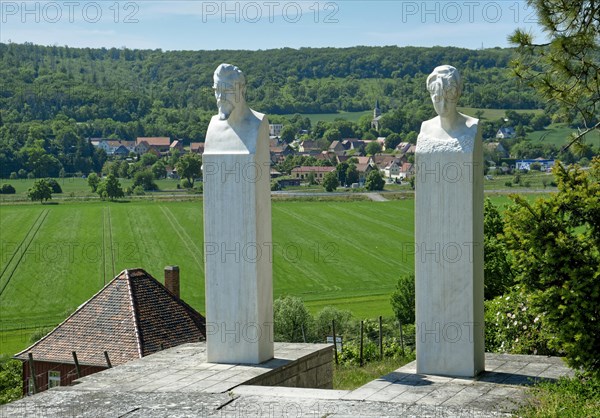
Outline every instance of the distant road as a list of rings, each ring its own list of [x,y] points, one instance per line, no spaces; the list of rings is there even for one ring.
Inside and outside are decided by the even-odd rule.
[[[385,198],[385,194],[392,193],[414,194],[414,190],[392,191],[384,191],[386,190],[375,193],[371,192],[337,192],[333,193],[325,192],[280,191],[272,191],[270,195],[277,196],[304,197],[321,197],[344,196],[353,196],[360,195],[367,196],[370,200],[380,202],[390,201]],[[511,194],[538,194],[553,193],[558,190],[552,189],[547,190],[541,189],[514,189],[498,189],[484,190],[484,193]],[[159,192],[142,196],[136,196],[132,198],[135,200],[158,198],[163,198],[202,197],[202,194],[186,194],[182,193],[164,194]],[[95,200],[100,199],[99,196],[55,196],[48,202],[66,200]],[[4,204],[29,202],[29,199],[10,200],[0,200],[0,204]]]

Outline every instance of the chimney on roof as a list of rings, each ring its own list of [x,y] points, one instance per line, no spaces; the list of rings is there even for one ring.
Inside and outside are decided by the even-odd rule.
[[[180,289],[179,270],[179,266],[166,266],[164,270],[164,284],[166,288],[178,298],[180,298]]]

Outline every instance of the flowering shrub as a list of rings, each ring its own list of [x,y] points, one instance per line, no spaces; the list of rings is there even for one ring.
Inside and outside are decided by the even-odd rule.
[[[486,351],[504,352],[518,354],[561,355],[557,351],[550,348],[549,343],[553,337],[544,330],[543,325],[544,314],[532,307],[525,293],[515,285],[513,291],[485,302],[485,343]]]

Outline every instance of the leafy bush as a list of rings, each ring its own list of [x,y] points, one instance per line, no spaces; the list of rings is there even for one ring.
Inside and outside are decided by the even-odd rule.
[[[0,194],[15,194],[16,192],[15,188],[12,185],[8,184],[2,184],[2,186],[0,188]]]
[[[134,177],[133,188],[140,187],[144,190],[149,191],[157,190],[158,186],[154,182],[154,173],[149,169],[145,169],[147,170],[142,170],[135,173]],[[143,154],[146,155],[153,155],[151,154]]]
[[[542,324],[544,315],[531,305],[526,294],[517,287],[510,292],[485,302],[485,344],[486,350],[494,352],[503,352],[517,354],[559,355],[559,353],[550,347],[551,336],[545,330]]]
[[[506,181],[505,184],[505,186],[509,187],[513,187],[511,186],[513,185],[511,181]]]
[[[395,291],[391,294],[391,304],[397,319],[403,324],[415,324],[415,274],[405,274],[400,277],[397,283]]]
[[[180,181],[180,183],[182,188],[189,189],[193,187],[193,183],[189,180],[186,178],[185,178]]]
[[[143,187],[139,185],[135,187],[134,187],[132,191],[132,194],[138,196],[146,195]]]
[[[484,203],[484,295],[486,300],[490,299],[503,294],[514,284],[514,275],[512,271],[511,264],[507,248],[502,235],[504,228],[504,222],[500,213],[488,197]]]
[[[279,182],[276,180],[275,180],[271,182],[271,186],[270,187],[271,191],[277,191],[281,190],[281,186]]]
[[[564,351],[569,365],[574,368],[582,368],[591,374],[600,376],[600,251],[600,158],[595,157],[590,170],[584,171],[577,167],[565,168],[559,162],[552,169],[558,181],[558,192],[550,198],[541,198],[532,204],[520,197],[513,197],[516,204],[507,210],[505,233],[508,248],[514,260],[516,280],[529,295],[528,301],[540,312],[544,312],[543,325],[546,331],[556,337],[549,341],[553,349]]]
[[[335,320],[336,328],[336,336],[341,336],[349,330],[351,326],[352,315],[350,311],[345,310],[341,310],[335,307],[327,306],[318,312],[314,319],[315,335],[318,342],[324,342],[327,336],[332,335],[332,321]]]
[[[302,342],[306,339],[308,341],[310,337],[310,332],[312,328],[313,319],[303,302],[300,298],[292,296],[279,297],[274,302],[274,333],[275,341],[290,342]]]
[[[22,374],[21,376],[22,364],[20,361],[11,359],[5,356],[0,356],[0,405],[5,404],[20,399],[22,392]]]

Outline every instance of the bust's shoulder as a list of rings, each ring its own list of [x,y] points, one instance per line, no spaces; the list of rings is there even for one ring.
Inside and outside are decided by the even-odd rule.
[[[465,125],[468,128],[477,127],[479,122],[479,119],[466,115],[465,115],[461,113],[464,119]]]
[[[426,120],[422,122],[422,127],[426,127],[424,128],[431,127],[436,126],[436,127],[440,125],[440,118],[441,117],[437,116],[433,118],[432,119]]]
[[[256,111],[252,109],[250,109],[250,110],[256,119],[261,121],[262,122],[267,119],[266,115],[262,113]]]

